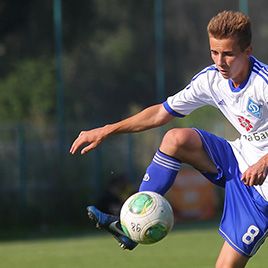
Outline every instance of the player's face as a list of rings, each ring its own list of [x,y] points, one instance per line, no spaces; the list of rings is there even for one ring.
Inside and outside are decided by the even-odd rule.
[[[250,63],[249,62],[249,57],[252,51],[252,47],[249,47],[242,52],[236,37],[224,39],[217,39],[212,36],[209,36],[209,40],[211,55],[212,59],[216,65],[219,71],[225,79],[231,79],[235,87],[240,85],[247,77],[249,70]]]

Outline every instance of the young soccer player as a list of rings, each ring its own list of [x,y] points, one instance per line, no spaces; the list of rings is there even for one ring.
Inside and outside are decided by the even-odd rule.
[[[223,138],[199,129],[185,128],[175,128],[168,131],[164,136],[160,146],[147,170],[138,191],[150,190],[164,195],[172,185],[182,163],[188,163],[198,170],[213,183],[225,189],[224,209],[219,230],[225,241],[217,259],[216,267],[245,267],[250,257],[254,255],[266,238],[268,225],[268,128],[268,66],[252,56],[251,35],[251,25],[249,17],[240,12],[228,11],[223,11],[211,19],[207,27],[211,56],[214,63],[195,75],[186,87],[173,96],[168,97],[164,103],[151,106],[131,117],[113,124],[109,124],[97,129],[82,131],[69,150],[73,154],[81,148],[82,155],[93,149],[111,134],[137,132],[164,125],[175,117],[184,117],[201,106],[210,105],[217,107],[237,130],[241,134],[240,138],[234,141],[228,141]],[[118,217],[106,214],[91,205],[88,209],[88,214],[93,222],[112,233],[125,249],[133,249],[137,244],[124,235],[120,228]]]

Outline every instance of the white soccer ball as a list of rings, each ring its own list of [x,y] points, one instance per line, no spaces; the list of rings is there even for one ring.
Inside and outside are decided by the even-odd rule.
[[[174,217],[171,205],[169,203],[163,196],[154,192],[146,191],[136,193],[128,198],[123,205],[121,209],[120,216],[120,221],[122,228],[126,235],[134,241],[144,244],[152,244],[157,242],[164,238],[169,232],[172,228],[174,223]]]

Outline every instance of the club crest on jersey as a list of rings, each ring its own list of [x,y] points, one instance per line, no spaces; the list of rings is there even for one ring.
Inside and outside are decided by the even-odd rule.
[[[247,111],[252,115],[257,118],[261,118],[262,114],[262,106],[253,101],[251,98],[249,98],[247,106]]]
[[[250,121],[242,116],[239,116],[238,119],[240,123],[240,125],[246,129],[248,131],[250,131],[253,127]]]

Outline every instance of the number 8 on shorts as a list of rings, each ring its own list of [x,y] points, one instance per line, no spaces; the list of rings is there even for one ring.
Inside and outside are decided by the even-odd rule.
[[[246,233],[243,235],[242,240],[245,244],[249,245],[253,242],[255,238],[259,233],[259,228],[253,225],[250,225]]]

